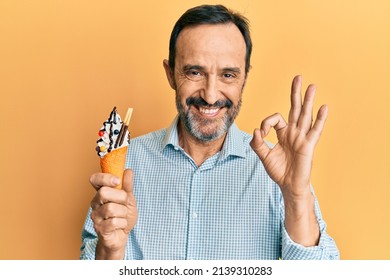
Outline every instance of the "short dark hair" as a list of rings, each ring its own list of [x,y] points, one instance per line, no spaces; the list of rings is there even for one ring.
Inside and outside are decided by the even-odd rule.
[[[221,24],[232,23],[236,25],[242,34],[246,43],[245,73],[248,73],[250,66],[250,60],[252,49],[252,44],[249,27],[249,20],[240,14],[232,11],[221,5],[201,5],[187,10],[177,21],[172,31],[169,44],[169,67],[173,70],[175,66],[176,44],[177,39],[180,33],[185,27],[206,24]]]

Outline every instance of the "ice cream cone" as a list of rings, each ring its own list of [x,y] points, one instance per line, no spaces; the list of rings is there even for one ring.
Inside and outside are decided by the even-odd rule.
[[[125,165],[126,157],[128,146],[124,146],[124,147],[113,150],[105,155],[103,158],[100,158],[100,163],[102,172],[105,173],[109,173],[114,175],[121,179],[120,185],[116,187],[120,189],[122,188],[122,184],[123,176]]]

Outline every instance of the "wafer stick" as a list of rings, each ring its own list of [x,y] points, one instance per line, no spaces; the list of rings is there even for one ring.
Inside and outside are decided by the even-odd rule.
[[[134,108],[128,108],[125,119],[124,120],[124,125],[122,125],[120,132],[118,136],[114,147],[117,148],[117,147],[122,145],[124,140],[124,136],[127,134],[125,133],[128,128],[128,125],[130,121],[133,109]]]
[[[124,124],[125,122],[126,126],[128,126],[132,115],[133,109],[134,108],[128,108],[125,119],[124,120]]]

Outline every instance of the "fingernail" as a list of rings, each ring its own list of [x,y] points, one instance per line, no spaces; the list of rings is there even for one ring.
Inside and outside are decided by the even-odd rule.
[[[120,184],[120,179],[116,177],[115,177],[112,179],[112,183],[117,186],[118,185]]]

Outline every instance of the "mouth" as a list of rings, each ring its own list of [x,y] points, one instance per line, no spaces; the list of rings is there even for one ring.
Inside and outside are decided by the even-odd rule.
[[[212,104],[207,103],[205,100],[199,97],[190,97],[186,99],[186,104],[187,106],[190,111],[192,107],[193,112],[202,118],[211,120],[212,119],[217,118],[221,115],[225,113],[233,105],[231,101],[226,99],[227,100],[219,100]]]
[[[197,107],[198,110],[201,115],[205,117],[216,117],[221,110],[223,108],[213,108],[201,107]]]

